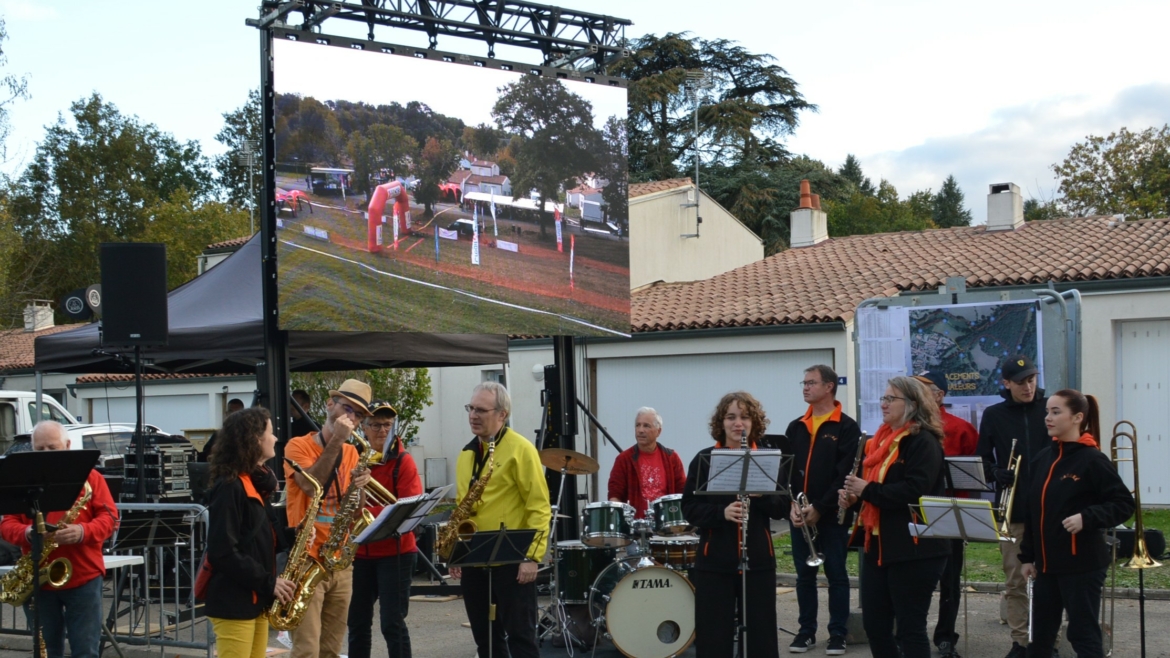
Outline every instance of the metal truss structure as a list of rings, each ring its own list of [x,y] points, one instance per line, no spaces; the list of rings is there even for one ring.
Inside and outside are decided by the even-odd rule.
[[[488,45],[487,57],[494,58],[496,44],[535,49],[542,52],[544,66],[606,74],[609,66],[630,54],[625,41],[625,27],[632,24],[629,20],[518,0],[361,0],[357,2],[337,2],[322,0],[265,0],[261,8],[262,18],[247,21],[249,25],[264,29],[275,27],[316,31],[329,21],[350,21],[367,25],[369,40],[374,41],[375,26],[406,29],[424,32],[429,36],[430,49],[436,49],[440,36],[482,41]],[[302,19],[299,26],[291,19],[298,13]]]

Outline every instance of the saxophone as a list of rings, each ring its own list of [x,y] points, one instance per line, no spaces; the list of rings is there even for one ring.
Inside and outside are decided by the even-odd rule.
[[[354,485],[352,480],[340,502],[327,538],[322,547],[320,553],[322,564],[331,572],[341,571],[351,566],[357,551],[356,537],[375,521],[374,515],[363,505],[362,489]],[[367,471],[374,452],[368,442],[355,431],[350,437],[361,452],[357,468]],[[365,486],[380,500],[394,502],[397,498],[372,478]]]
[[[9,572],[0,577],[0,602],[21,607],[34,591],[34,573],[38,577],[41,584],[47,583],[53,587],[59,588],[68,583],[72,575],[72,563],[66,558],[61,557],[50,561],[49,556],[59,545],[54,541],[44,541],[40,559],[34,564],[31,553],[23,555]],[[86,482],[80,497],[58,522],[58,525],[73,523],[88,504],[92,497],[92,487]]]
[[[318,583],[327,576],[328,572],[318,559],[309,552],[310,542],[314,534],[316,518],[324,496],[324,490],[318,481],[304,471],[298,464],[287,458],[286,462],[309,481],[315,490],[297,533],[295,542],[289,553],[285,569],[279,577],[296,583],[296,589],[291,602],[285,603],[275,599],[267,612],[270,625],[279,630],[293,630],[299,625],[306,611]]]
[[[435,543],[435,551],[444,561],[449,560],[454,547],[459,540],[471,535],[477,531],[477,525],[470,517],[472,509],[480,500],[494,470],[494,458],[495,440],[488,444],[488,459],[487,472],[475,481],[463,499],[452,513],[447,522],[438,534]]]

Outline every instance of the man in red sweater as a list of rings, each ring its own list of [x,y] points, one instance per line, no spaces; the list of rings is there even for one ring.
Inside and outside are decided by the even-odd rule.
[[[353,658],[369,658],[371,650],[371,631],[374,603],[379,601],[380,625],[390,658],[411,658],[411,643],[406,622],[412,577],[418,552],[414,533],[409,533],[398,539],[388,539],[359,546],[354,564],[353,592],[348,614],[348,657]],[[398,499],[419,495],[424,491],[416,464],[400,439],[393,434],[396,411],[387,401],[373,401],[370,406],[371,415],[363,420],[362,425],[366,438],[375,452],[370,462],[371,477]],[[382,510],[371,506],[370,511],[376,515]]]
[[[55,541],[59,547],[50,554],[50,559],[65,558],[72,563],[72,577],[62,588],[55,588],[47,584],[43,587],[39,600],[42,631],[48,658],[61,658],[64,654],[64,637],[68,633],[71,655],[75,658],[98,658],[102,619],[102,578],[105,572],[102,545],[114,532],[118,524],[118,512],[103,476],[95,471],[90,471],[87,481],[92,491],[90,500],[72,524],[59,524],[56,531],[45,535],[45,541]],[[54,421],[42,421],[34,427],[31,441],[34,451],[68,450],[68,436],[63,426]],[[0,534],[5,540],[18,546],[27,554],[31,549],[30,542],[33,520],[24,515],[5,515],[0,522]],[[55,525],[66,514],[65,510],[45,514],[46,523]],[[27,602],[24,608],[31,624],[31,611]]]
[[[610,501],[629,503],[635,510],[635,518],[643,518],[649,503],[662,496],[682,493],[686,482],[686,475],[681,459],[676,452],[658,443],[662,428],[662,418],[653,408],[643,407],[638,410],[635,422],[635,435],[636,445],[620,453],[611,472],[608,484],[608,497]]]
[[[961,594],[960,583],[964,557],[963,540],[953,539],[951,555],[940,581],[939,616],[933,635],[933,641],[939,650],[941,658],[959,658],[956,648],[959,636],[955,629]],[[915,377],[933,394],[939,408],[944,432],[944,452],[946,457],[975,455],[979,437],[978,432],[971,423],[948,412],[943,402],[948,389],[945,372],[929,371]],[[949,496],[967,497],[966,493],[948,490]]]

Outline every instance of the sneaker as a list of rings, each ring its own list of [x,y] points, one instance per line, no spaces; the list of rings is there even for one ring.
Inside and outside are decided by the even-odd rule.
[[[1014,641],[1013,646],[1005,658],[1026,658],[1027,654],[1027,648]]]
[[[950,642],[944,641],[939,643],[938,647],[940,658],[961,658],[960,654],[956,651],[955,646]]]
[[[806,652],[815,645],[815,636],[804,633],[799,633],[794,638],[789,647],[789,651],[792,653],[802,653]]]
[[[277,635],[277,639],[280,644],[289,649],[293,648],[292,647],[292,641],[289,632],[285,631],[280,631]]]
[[[844,636],[832,636],[827,644],[826,655],[842,655],[846,653],[846,642]]]

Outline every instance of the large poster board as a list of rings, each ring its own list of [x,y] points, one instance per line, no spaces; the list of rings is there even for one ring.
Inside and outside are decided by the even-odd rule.
[[[1023,354],[1034,360],[1040,370],[1039,386],[1043,387],[1044,360],[1042,318],[1038,302],[1034,300],[923,306],[870,306],[859,308],[856,318],[859,348],[860,388],[860,421],[863,431],[873,433],[881,424],[880,398],[890,377],[917,374],[927,371],[940,371],[946,374],[949,387],[944,402],[950,412],[978,426],[985,408],[1000,401],[1000,364],[1008,355]]]

